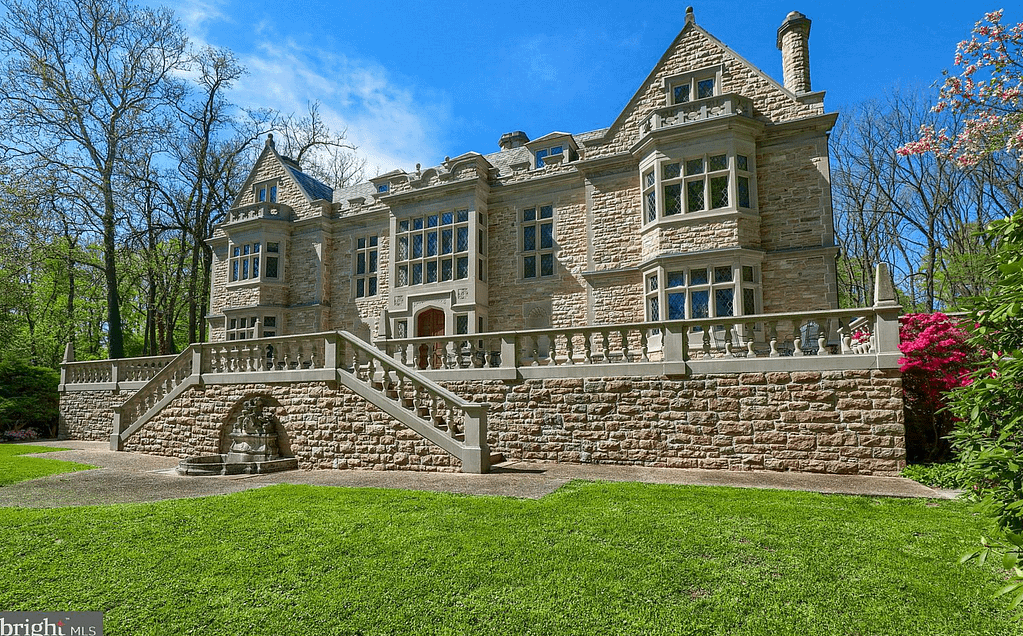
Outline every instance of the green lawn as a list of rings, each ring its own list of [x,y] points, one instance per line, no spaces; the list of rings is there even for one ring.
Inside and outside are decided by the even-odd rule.
[[[68,449],[20,444],[0,444],[0,487],[20,481],[56,474],[94,468],[93,466],[72,462],[44,458],[26,457],[21,455],[59,451]]]
[[[734,634],[909,635],[1023,634],[1004,601],[990,599],[1001,578],[992,568],[957,562],[987,525],[960,503],[868,498],[759,490],[578,482],[538,501],[372,489],[350,489],[284,485],[225,496],[147,504],[46,510],[0,509],[0,605],[6,610],[104,610],[107,634],[268,634]]]

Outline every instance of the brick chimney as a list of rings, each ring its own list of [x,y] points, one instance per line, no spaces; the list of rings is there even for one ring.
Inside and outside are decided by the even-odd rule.
[[[808,41],[810,32],[811,20],[800,12],[794,11],[788,14],[777,33],[777,47],[782,53],[784,86],[796,94],[811,92],[811,88]]]

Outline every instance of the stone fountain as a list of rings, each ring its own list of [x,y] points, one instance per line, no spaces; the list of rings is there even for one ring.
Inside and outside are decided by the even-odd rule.
[[[179,474],[188,476],[207,475],[257,474],[297,469],[297,460],[293,457],[281,457],[279,434],[279,423],[272,410],[274,405],[271,398],[259,396],[244,399],[234,418],[229,423],[226,433],[221,442],[222,453],[215,455],[200,456],[183,459],[176,469]]]

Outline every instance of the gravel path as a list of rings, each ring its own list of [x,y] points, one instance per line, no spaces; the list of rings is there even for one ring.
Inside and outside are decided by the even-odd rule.
[[[39,508],[144,502],[225,494],[281,483],[353,487],[398,488],[463,494],[538,498],[550,493],[573,479],[766,488],[857,495],[932,498],[950,498],[950,493],[934,490],[907,479],[879,477],[822,475],[802,473],[717,471],[688,469],[668,469],[606,465],[582,465],[526,462],[504,462],[485,475],[391,471],[329,470],[295,471],[250,476],[182,477],[173,472],[179,459],[133,453],[110,451],[106,443],[63,440],[33,444],[71,449],[38,456],[90,464],[98,469],[56,475],[0,487],[0,505]]]

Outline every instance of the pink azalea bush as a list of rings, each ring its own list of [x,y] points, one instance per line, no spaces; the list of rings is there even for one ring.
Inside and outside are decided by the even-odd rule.
[[[910,459],[932,461],[948,458],[949,444],[945,439],[956,421],[944,410],[948,392],[971,383],[970,372],[975,366],[977,356],[968,343],[969,334],[960,321],[940,312],[931,314],[910,314],[903,317],[900,326],[900,350],[904,355],[899,361],[902,373],[906,412],[907,453]]]

